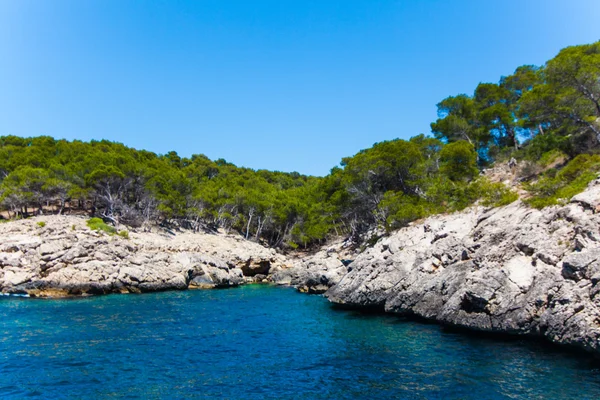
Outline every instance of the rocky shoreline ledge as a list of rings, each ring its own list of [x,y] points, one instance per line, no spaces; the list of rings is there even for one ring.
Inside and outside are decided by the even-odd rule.
[[[359,255],[351,265],[351,270],[325,295],[331,302],[351,307],[376,308],[400,315],[416,316],[445,324],[483,331],[545,337],[552,342],[579,347],[600,354],[600,214],[600,181],[594,181],[587,190],[576,196],[567,205],[550,207],[540,210],[533,209],[518,201],[504,207],[489,209],[475,207],[452,215],[436,216],[398,231]]]
[[[484,331],[544,337],[555,343],[575,346],[600,354],[600,221],[600,181],[596,181],[565,205],[535,210],[518,201],[501,208],[472,207],[459,213],[431,217],[392,233],[358,255],[352,254],[339,241],[311,255],[286,257],[260,245],[232,235],[206,233],[130,232],[129,239],[89,230],[85,218],[73,216],[43,216],[0,224],[0,293],[42,297],[59,297],[113,293],[137,293],[153,291],[230,287],[250,282],[267,282],[296,286],[301,292],[322,293],[332,302],[348,307],[377,309],[392,313],[419,317],[446,324]],[[356,258],[350,265],[342,260]]]
[[[42,216],[34,218],[0,224],[0,291],[5,294],[24,294],[37,297],[59,297],[116,293],[136,293],[156,291],[230,287],[249,282],[265,280],[270,271],[286,268],[286,259],[272,250],[232,235],[185,232],[170,234],[165,231],[136,233],[131,231],[128,238],[94,231],[87,227],[85,218],[73,216]]]

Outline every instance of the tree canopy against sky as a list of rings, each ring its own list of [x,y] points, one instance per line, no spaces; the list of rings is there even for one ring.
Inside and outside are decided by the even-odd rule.
[[[531,203],[537,207],[552,204],[581,191],[600,169],[600,43],[567,47],[541,67],[522,65],[511,75],[503,76],[495,83],[479,83],[471,94],[449,96],[438,103],[438,119],[430,124],[435,137],[416,135],[408,140],[398,139],[382,141],[349,157],[323,177],[239,167],[220,158],[214,161],[201,153],[183,157],[173,150],[161,155],[105,140],[88,142],[60,140],[47,136],[28,138],[0,135],[0,206],[13,218],[44,212],[84,212],[113,223],[139,227],[154,224],[202,229],[235,230],[248,239],[264,242],[272,246],[294,248],[321,243],[330,235],[347,235],[356,239],[372,228],[394,229],[431,214],[459,210],[479,200],[488,205],[505,204],[517,198],[502,183],[494,184],[479,176],[479,168],[510,157],[542,163],[549,158],[571,160],[559,173],[554,168],[529,187],[534,195]]]
[[[0,6],[0,135],[33,136],[47,135],[70,140],[106,139],[158,153],[173,149],[183,158],[201,152],[213,159],[222,158],[241,166],[324,176],[342,158],[381,141],[429,133],[429,123],[436,119],[436,103],[449,96],[473,90],[479,82],[497,82],[499,76],[511,74],[518,65],[540,65],[558,53],[559,49],[575,43],[588,43],[600,39],[600,6],[596,0],[413,1],[371,0],[284,1],[280,0],[181,1],[85,0],[2,0]],[[503,106],[497,106],[486,118],[508,115]],[[505,119],[496,128],[511,130]],[[497,94],[485,92],[490,100]]]

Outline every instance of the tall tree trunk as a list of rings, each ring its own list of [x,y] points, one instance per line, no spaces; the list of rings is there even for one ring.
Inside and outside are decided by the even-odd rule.
[[[248,239],[249,237],[249,231],[252,219],[254,214],[254,210],[252,208],[249,212],[249,216],[248,223],[247,225],[245,238]]]

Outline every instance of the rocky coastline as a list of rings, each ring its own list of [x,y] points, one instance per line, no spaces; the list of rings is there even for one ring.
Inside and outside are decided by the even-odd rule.
[[[162,229],[152,232],[128,232],[128,238],[91,230],[86,225],[86,218],[73,216],[42,216],[28,219],[0,224],[0,289],[3,294],[19,294],[34,297],[61,297],[115,293],[137,293],[155,291],[232,287],[245,283],[265,280],[269,271],[285,268],[286,259],[272,250],[232,235],[184,232],[172,233]]]
[[[395,232],[358,256],[340,282],[325,293],[329,301],[349,307],[375,308],[399,315],[415,316],[444,324],[482,331],[543,337],[555,343],[574,346],[598,354],[600,350],[600,216],[597,212],[600,206],[600,181],[594,181],[587,190],[576,196],[567,205],[550,207],[540,210],[533,209],[518,201],[504,207],[490,209],[474,207],[459,213],[434,217]]]
[[[251,282],[267,282],[294,286],[305,293],[323,293],[333,303],[347,307],[376,309],[400,315],[414,316],[449,325],[483,331],[543,337],[555,343],[575,346],[597,354],[600,350],[600,217],[600,181],[594,181],[588,188],[564,205],[535,210],[518,201],[501,208],[472,207],[458,213],[431,217],[390,234],[359,254],[353,253],[338,241],[313,254],[286,256],[237,236],[220,233],[169,232],[162,230],[151,232],[130,232],[128,238],[90,230],[86,225],[86,218],[73,216],[43,216],[0,224],[0,293],[7,294],[52,297],[231,287]]]

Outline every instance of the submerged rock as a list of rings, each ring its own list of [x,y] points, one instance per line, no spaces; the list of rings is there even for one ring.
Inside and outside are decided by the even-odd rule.
[[[350,271],[334,286],[325,293],[330,302],[356,307],[377,307],[392,313],[417,316],[447,324],[485,331],[541,336],[557,343],[573,345],[595,352],[600,352],[600,215],[595,213],[600,197],[598,182],[594,182],[585,192],[575,197],[571,203],[539,210],[532,209],[518,201],[504,207],[492,209],[476,207],[451,215],[435,216],[400,230],[379,242],[356,258]]]

